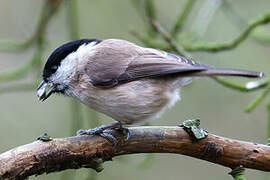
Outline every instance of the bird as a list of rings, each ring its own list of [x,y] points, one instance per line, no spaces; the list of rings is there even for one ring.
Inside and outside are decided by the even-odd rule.
[[[179,89],[190,81],[191,77],[202,76],[238,76],[258,78],[263,77],[263,73],[249,70],[226,68],[219,68],[194,61],[191,59],[161,50],[157,49],[140,46],[126,40],[116,39],[107,39],[103,40],[93,39],[80,39],[68,42],[58,47],[50,54],[44,67],[42,77],[43,79],[37,89],[37,95],[40,101],[44,101],[53,94],[62,94],[66,96],[74,98],[87,106],[110,117],[115,120],[113,123],[102,125],[92,129],[78,131],[77,135],[99,135],[115,142],[115,138],[105,130],[110,129],[118,129],[127,132],[123,125],[130,125],[140,123],[157,118],[169,107],[172,107],[180,98]]]

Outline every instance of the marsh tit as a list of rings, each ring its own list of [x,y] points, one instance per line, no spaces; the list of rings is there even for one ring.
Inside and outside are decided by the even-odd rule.
[[[102,40],[92,39],[82,39],[69,42],[57,48],[49,57],[45,65],[43,72],[43,80],[40,84],[37,90],[37,95],[42,102],[54,93],[59,93],[76,99],[91,108],[112,117],[116,122],[104,125],[93,129],[85,130],[80,130],[77,134],[97,134],[111,138],[104,130],[110,128],[122,128],[121,124],[132,124],[141,122],[152,119],[158,116],[168,107],[172,106],[180,99],[179,94],[179,88],[188,82],[192,76],[233,76],[256,77],[262,77],[264,73],[238,69],[219,68],[199,63],[187,58],[156,49],[142,47],[125,40],[113,39]]]

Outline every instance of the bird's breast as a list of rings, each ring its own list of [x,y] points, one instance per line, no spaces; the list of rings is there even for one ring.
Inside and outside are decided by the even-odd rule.
[[[159,79],[143,79],[119,85],[109,88],[102,88],[93,86],[90,82],[82,78],[78,83],[70,95],[77,99],[91,108],[107,115],[118,121],[120,121],[125,124],[132,124],[152,119],[159,115],[163,112],[166,107],[171,106],[179,99],[179,94],[178,90],[180,86],[180,81],[176,79],[170,79],[172,80],[157,78]]]

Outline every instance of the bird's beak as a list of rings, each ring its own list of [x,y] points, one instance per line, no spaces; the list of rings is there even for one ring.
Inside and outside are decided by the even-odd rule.
[[[53,87],[51,83],[48,83],[43,80],[39,85],[37,89],[37,95],[40,101],[45,101],[54,91],[55,93],[55,88]]]

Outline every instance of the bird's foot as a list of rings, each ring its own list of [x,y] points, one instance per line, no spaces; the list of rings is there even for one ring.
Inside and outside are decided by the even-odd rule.
[[[100,131],[100,129],[98,128],[92,128],[94,129],[89,129],[85,130],[81,129],[77,131],[77,134],[78,136],[83,135],[98,135],[105,138],[106,139],[113,143],[115,147],[118,143],[118,140],[111,134],[108,132]]]
[[[131,134],[128,128],[126,128],[121,125],[118,129],[115,129],[118,131],[123,135],[127,138],[125,139],[126,141],[130,139]]]
[[[112,129],[110,130],[114,129],[116,130],[127,137],[126,139],[127,141],[130,137],[130,133],[128,129],[123,127],[122,126],[121,122],[117,121],[109,124],[102,125],[92,129],[83,130],[81,129],[77,131],[77,135],[98,135],[105,138],[106,139],[113,143],[115,147],[118,143],[118,140],[112,135],[110,131],[107,130]]]

